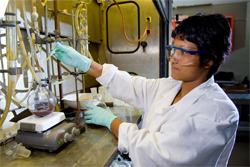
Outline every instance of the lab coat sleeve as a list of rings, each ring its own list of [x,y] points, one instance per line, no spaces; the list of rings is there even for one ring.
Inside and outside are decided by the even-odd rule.
[[[103,67],[103,71],[101,76],[96,79],[100,84],[107,88],[108,88],[109,92],[113,97],[123,101],[139,109],[144,111],[147,110],[147,107],[151,106],[153,99],[154,101],[155,94],[157,89],[159,89],[159,80],[149,79],[145,79],[147,78],[137,76],[135,77],[130,76],[127,72],[123,71],[119,71],[118,68],[113,65],[109,64],[104,64]]]
[[[118,149],[123,152],[129,154],[134,166],[202,166],[206,165],[211,166],[216,166],[217,161],[215,158],[221,155],[227,142],[235,136],[235,131],[237,126],[237,122],[233,122],[232,124],[217,122],[215,122],[193,117],[186,118],[183,118],[179,120],[171,122],[167,122],[163,124],[159,132],[151,133],[146,129],[139,130],[135,124],[127,123],[122,123],[119,128],[119,132]]]

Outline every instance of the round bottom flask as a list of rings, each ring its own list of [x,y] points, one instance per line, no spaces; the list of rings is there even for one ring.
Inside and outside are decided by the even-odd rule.
[[[38,84],[38,85],[34,93],[29,96],[28,101],[28,107],[32,114],[42,117],[47,115],[53,112],[56,106],[56,102],[57,102],[55,95],[50,91],[46,88],[47,85]]]

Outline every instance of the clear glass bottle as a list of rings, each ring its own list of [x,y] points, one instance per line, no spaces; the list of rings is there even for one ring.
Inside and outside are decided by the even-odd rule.
[[[107,107],[105,103],[101,100],[103,98],[99,99],[97,93],[97,88],[95,87],[92,88],[90,88],[92,95],[92,100],[91,104],[93,104],[99,107],[106,109]]]

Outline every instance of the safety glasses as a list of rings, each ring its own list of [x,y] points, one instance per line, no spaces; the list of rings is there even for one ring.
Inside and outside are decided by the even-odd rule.
[[[192,64],[196,62],[198,58],[198,55],[196,54],[208,53],[209,53],[209,52],[205,50],[191,51],[180,48],[177,47],[172,45],[169,45],[165,47],[169,53],[167,55],[168,60],[170,60],[173,55],[178,64],[183,65],[188,65]]]

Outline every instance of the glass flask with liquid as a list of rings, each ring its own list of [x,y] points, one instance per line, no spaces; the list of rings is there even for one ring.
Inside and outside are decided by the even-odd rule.
[[[96,104],[96,106],[106,109],[107,107],[105,103],[101,100],[103,98],[100,99],[98,98],[97,93],[97,88],[95,87],[91,88],[90,88],[92,96],[92,102],[90,103],[95,104]]]
[[[27,105],[28,103],[28,108],[31,112],[33,114],[42,117],[47,115],[53,112],[56,106],[57,102],[55,95],[45,87],[48,86],[45,84],[41,84],[37,83],[37,87],[34,93],[29,96],[28,98]]]

